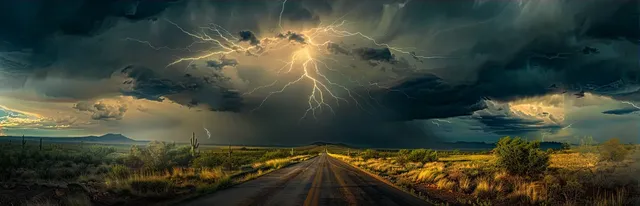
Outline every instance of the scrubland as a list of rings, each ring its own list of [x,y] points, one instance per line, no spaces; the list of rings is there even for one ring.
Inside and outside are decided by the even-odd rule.
[[[191,145],[181,145],[157,141],[140,146],[134,145],[129,147],[82,144],[40,144],[36,142],[0,142],[0,205],[147,205],[159,203],[170,203],[212,192],[259,176],[268,172],[316,156],[321,149],[312,147],[291,149],[234,147],[234,149],[214,147],[199,149],[197,144]]]
[[[338,149],[330,150],[332,156],[387,179],[394,184],[435,204],[450,205],[620,205],[640,205],[638,194],[638,179],[640,172],[640,148],[636,145],[620,144],[615,138],[600,145],[590,144],[567,146],[563,149],[543,151],[538,148],[539,144],[520,139],[502,138],[495,150],[483,152],[436,151],[421,149],[378,152],[374,150],[352,150]]]

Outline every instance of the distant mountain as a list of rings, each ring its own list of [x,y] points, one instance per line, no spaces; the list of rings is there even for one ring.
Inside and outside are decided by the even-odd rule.
[[[133,143],[138,141],[129,138],[120,134],[113,134],[109,133],[101,136],[96,136],[74,137],[41,137],[25,136],[24,139],[28,141],[39,141],[40,138],[47,142],[85,142],[90,143],[88,142],[97,143]],[[18,141],[22,140],[23,136],[3,136],[5,137],[0,137],[0,141],[7,141],[11,140],[14,141]]]
[[[342,143],[334,143],[326,142],[322,142],[318,141],[320,142],[314,142],[309,145],[319,146],[323,146],[327,145],[338,146],[350,148],[352,148],[352,146]]]
[[[421,148],[439,150],[451,150],[474,151],[488,151],[493,149],[497,146],[495,143],[479,142],[474,142],[459,141],[455,142],[444,142],[434,143],[428,146],[424,147],[419,147]],[[363,149],[368,147],[356,147],[342,143],[318,142],[314,142],[310,145],[318,146],[322,146],[327,145],[344,147],[349,148],[359,148]],[[562,146],[562,144],[557,142],[541,142],[539,147],[543,150],[552,149],[560,149]],[[404,148],[375,148],[381,150],[393,150],[404,149]],[[415,148],[405,148],[407,149],[418,149],[417,147]]]

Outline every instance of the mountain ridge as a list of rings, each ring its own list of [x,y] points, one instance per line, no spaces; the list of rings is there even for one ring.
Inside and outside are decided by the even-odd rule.
[[[48,137],[28,136],[24,136],[25,141],[38,141],[42,138],[44,141],[51,142],[92,142],[115,143],[126,143],[141,142],[136,140],[131,139],[121,134],[108,133],[100,136],[93,136],[95,135],[90,136],[70,137]],[[5,140],[22,140],[23,136],[0,136],[0,141]]]

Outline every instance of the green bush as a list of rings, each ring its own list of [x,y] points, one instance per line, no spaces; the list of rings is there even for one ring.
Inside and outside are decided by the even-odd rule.
[[[201,153],[200,156],[194,159],[192,165],[196,168],[212,168],[220,166],[225,162],[228,157],[225,157],[221,154],[214,153],[210,152],[204,152],[206,153]]]
[[[624,145],[620,143],[619,139],[615,138],[613,138],[603,143],[600,148],[600,159],[603,161],[617,161],[615,162],[623,161],[629,153],[629,151]]]
[[[406,149],[402,149],[398,151],[397,155],[400,156],[408,156],[410,153],[410,151]]]
[[[407,160],[413,162],[418,162],[422,163],[433,162],[438,160],[438,155],[436,151],[424,149],[415,149],[417,150],[412,150],[407,157]]]
[[[497,165],[512,174],[519,175],[538,175],[543,173],[549,165],[549,153],[539,150],[540,143],[535,141],[531,142],[520,138],[516,138],[504,137],[499,140],[495,149],[494,152],[497,157]]]
[[[145,148],[141,148],[135,145],[131,147],[129,154],[119,160],[119,162],[131,168],[138,169],[142,168],[149,171],[163,171],[175,167],[186,167],[193,160],[188,147],[178,147],[174,144],[169,144],[164,142],[154,141],[149,143]]]
[[[378,158],[380,157],[379,152],[376,151],[371,149],[367,149],[361,153],[360,156],[365,160],[374,158]]]
[[[261,159],[263,161],[271,160],[272,159],[285,158],[290,156],[290,152],[283,150],[276,150],[274,151],[270,151],[265,153]]]

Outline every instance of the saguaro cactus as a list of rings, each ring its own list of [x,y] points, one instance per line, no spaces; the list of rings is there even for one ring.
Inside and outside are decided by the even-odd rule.
[[[294,149],[292,148],[291,147],[290,156],[294,156]]]
[[[41,137],[39,140],[39,149],[41,152],[43,147],[42,146],[43,140]]]
[[[23,134],[21,144],[23,150],[24,150],[26,146],[26,142],[25,137]]]
[[[196,156],[197,154],[197,150],[199,146],[198,140],[197,139],[195,135],[195,132],[193,132],[192,136],[190,141],[191,151],[192,156]]]
[[[228,145],[228,155],[230,159],[232,155],[232,150],[231,145]]]

